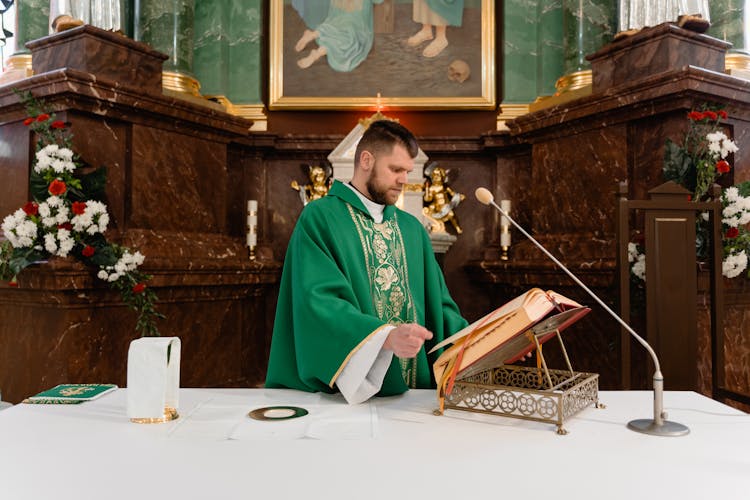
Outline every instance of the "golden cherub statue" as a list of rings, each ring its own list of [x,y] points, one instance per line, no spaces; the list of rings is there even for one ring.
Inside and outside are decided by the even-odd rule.
[[[462,230],[453,211],[465,198],[464,194],[455,193],[448,185],[448,174],[451,172],[437,166],[437,162],[433,162],[425,168],[424,173],[426,178],[423,198],[425,203],[423,210],[423,214],[431,223],[431,232],[438,233],[445,233],[445,223],[450,222],[453,226],[457,234],[461,234]]]
[[[299,192],[300,198],[304,206],[311,201],[322,198],[327,194],[332,182],[332,167],[326,163],[322,165],[302,165],[303,170],[307,170],[307,174],[311,182],[301,187],[295,179],[291,183],[291,187]]]

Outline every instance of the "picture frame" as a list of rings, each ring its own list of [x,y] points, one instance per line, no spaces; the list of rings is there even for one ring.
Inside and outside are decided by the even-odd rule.
[[[413,20],[412,2],[404,0],[386,0],[374,5],[372,0],[270,0],[269,53],[269,110],[309,109],[345,110],[368,109],[495,109],[497,105],[495,57],[495,2],[491,0],[464,0],[460,26],[446,26],[447,45],[436,55],[427,56],[428,48],[440,35],[431,27],[432,38],[419,43],[408,42],[426,26]],[[367,27],[367,15],[372,15],[372,32],[362,29],[348,29],[362,45],[366,45],[367,34],[371,35],[371,49],[360,49],[359,59],[350,57],[351,47],[336,48],[332,43],[340,43],[342,38],[329,35],[339,22],[352,22]],[[333,48],[322,56],[314,53],[327,44]],[[360,16],[358,21],[347,20],[353,15]]]

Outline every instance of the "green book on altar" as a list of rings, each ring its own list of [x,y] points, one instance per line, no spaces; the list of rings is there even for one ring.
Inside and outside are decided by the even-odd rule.
[[[113,384],[61,384],[50,389],[39,393],[24,400],[23,403],[42,404],[75,404],[95,399],[115,390],[117,386]]]

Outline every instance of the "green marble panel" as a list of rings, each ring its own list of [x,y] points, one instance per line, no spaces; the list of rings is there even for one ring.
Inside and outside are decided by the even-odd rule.
[[[732,51],[741,53],[750,54],[750,0],[712,0],[710,4],[710,10],[711,26],[707,33],[712,36],[729,42],[733,44]]]
[[[231,5],[230,16],[229,49],[229,88],[227,95],[234,104],[261,104],[261,87],[263,79],[261,69],[262,41],[262,17],[263,13],[262,0],[229,0]]]
[[[133,38],[134,35],[133,28],[134,4],[135,0],[122,0],[123,9],[122,10],[123,13],[122,26],[123,33],[127,36]]]
[[[195,0],[136,0],[134,16],[134,32],[136,40],[142,41],[169,56],[163,67],[167,71],[175,71],[187,74],[192,74],[194,32]]]
[[[195,18],[195,30],[193,67],[194,73],[201,83],[201,94],[206,95],[227,95],[228,91],[229,67],[229,41],[231,0],[204,0],[196,3]]]
[[[537,31],[537,96],[551,95],[556,92],[555,82],[564,74],[563,61],[563,43],[562,0],[554,0],[544,2],[540,1],[536,11],[539,22],[539,27]]]
[[[578,71],[590,69],[590,64],[584,57],[596,51],[611,41],[616,29],[617,0],[563,0],[562,5],[563,12],[564,52],[564,74],[571,74]]]
[[[537,0],[505,0],[504,4],[503,43],[503,103],[525,103],[532,102],[537,96],[537,14]]]
[[[16,41],[16,54],[27,54],[31,52],[23,46],[27,42],[49,35],[49,22],[50,4],[49,0],[16,0],[16,27],[15,31]]]

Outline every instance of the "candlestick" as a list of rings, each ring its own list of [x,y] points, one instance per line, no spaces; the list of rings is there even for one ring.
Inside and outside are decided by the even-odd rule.
[[[247,223],[246,244],[248,248],[250,260],[256,260],[255,251],[257,244],[257,218],[258,204],[257,200],[247,200],[247,215],[246,219]]]
[[[509,259],[508,252],[511,244],[510,223],[509,219],[504,215],[502,215],[500,223],[501,227],[500,241],[501,249],[501,260],[505,261]],[[500,201],[500,207],[506,214],[510,215],[511,209],[511,200],[505,199]]]

